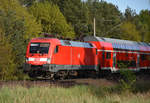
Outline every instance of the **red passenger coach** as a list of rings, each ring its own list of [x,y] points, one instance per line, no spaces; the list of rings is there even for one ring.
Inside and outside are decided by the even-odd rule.
[[[150,44],[141,42],[138,42],[126,40],[115,39],[99,37],[86,37],[85,36],[84,41],[89,42],[96,45],[96,46],[98,50],[98,60],[100,65],[100,69],[103,70],[108,70],[112,72],[118,71],[120,68],[127,68],[131,70],[135,70],[150,69]],[[122,64],[122,67],[121,66]]]
[[[24,67],[24,71],[29,73],[29,75],[33,77],[40,76],[48,77],[59,76],[63,76],[63,77],[67,75],[75,75],[82,71],[86,72],[87,71],[97,71],[98,69],[97,51],[96,46],[90,43],[84,42],[69,41],[67,40],[61,40],[53,38],[36,38],[31,40],[27,47],[26,58],[26,62]]]

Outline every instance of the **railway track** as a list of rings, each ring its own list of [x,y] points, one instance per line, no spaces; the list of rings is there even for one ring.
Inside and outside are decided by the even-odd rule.
[[[78,85],[86,85],[101,86],[106,86],[115,85],[116,83],[117,82],[105,79],[96,79],[88,78],[86,79],[74,79],[58,80],[54,81],[45,79],[34,80],[30,80],[16,81],[0,81],[0,88],[7,86],[10,87],[21,86],[29,88],[34,87],[64,87],[66,88]]]
[[[90,85],[98,87],[101,86],[114,86],[118,84],[120,79],[121,78],[111,76],[111,78],[109,75],[108,77],[100,78],[76,78],[61,80],[54,80],[56,81],[46,79],[42,79],[30,80],[14,81],[0,81],[0,88],[7,86],[9,87],[22,86],[27,88],[36,87],[63,87],[67,88],[72,87],[78,85]],[[142,84],[146,83],[150,84],[150,74],[138,74],[137,76],[136,74],[137,82],[138,83],[144,83]]]

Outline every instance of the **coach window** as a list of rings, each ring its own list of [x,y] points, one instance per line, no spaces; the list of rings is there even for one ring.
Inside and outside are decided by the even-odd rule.
[[[128,53],[126,53],[126,57],[128,57]]]
[[[105,59],[105,52],[102,52],[102,58]]]
[[[59,47],[60,46],[56,46],[54,53],[58,53]]]
[[[111,52],[107,52],[106,55],[106,59],[111,59]]]
[[[146,54],[141,54],[140,58],[141,56],[141,60],[146,60]]]

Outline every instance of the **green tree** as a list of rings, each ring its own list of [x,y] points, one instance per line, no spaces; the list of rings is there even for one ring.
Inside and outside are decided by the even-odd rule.
[[[140,25],[139,24],[140,27],[139,28],[141,32],[142,40],[142,41],[146,42],[150,42],[150,38],[149,40],[150,36],[150,11],[148,10],[142,10],[139,15],[138,18]]]
[[[34,4],[37,0],[18,0],[21,4],[22,5],[28,7]]]
[[[55,5],[50,2],[39,2],[41,3],[36,3],[29,8],[29,12],[34,15],[37,19],[37,21],[41,23],[42,25],[43,32],[46,33],[59,34],[59,36],[67,37],[72,38],[76,35],[75,34],[72,27],[70,26],[72,25],[68,25],[65,19],[65,18],[60,11],[58,7],[58,6]]]
[[[135,24],[132,23],[128,21],[129,22],[125,22],[121,25],[122,35],[122,39],[131,40],[137,41],[141,41],[140,33],[139,32],[136,28]]]
[[[125,17],[125,20],[129,21],[133,21],[135,16],[137,15],[136,12],[129,7],[128,6],[126,10],[125,11],[125,15],[124,13]]]
[[[131,35],[129,32],[133,31],[132,32],[136,34],[132,34],[133,35],[131,36],[134,36],[133,40],[139,41],[148,42],[150,41],[149,39],[150,35],[149,36],[150,32],[150,25],[149,27],[150,23],[150,19],[149,12],[148,10],[142,10],[138,16],[135,11],[128,7],[125,11],[125,15],[124,22],[125,25],[122,25],[121,27],[123,31],[122,32],[123,35],[125,32],[125,28],[122,27],[126,25],[126,27],[127,29],[127,25],[125,24],[128,24],[129,28],[128,26],[128,31],[130,27],[131,30],[132,29],[132,30],[126,32],[126,34]],[[132,25],[132,28],[131,27],[131,25],[129,25],[129,21]],[[129,35],[129,38],[127,38],[132,40]],[[140,39],[137,39],[138,38]]]
[[[11,49],[9,52],[12,57],[13,57],[13,62],[15,66],[16,64],[16,68],[17,68],[21,67],[24,61],[25,50],[26,44],[26,40],[24,38],[25,33],[24,20],[17,20],[16,17],[15,13],[11,11],[6,13],[1,11],[0,14],[0,29],[1,27],[3,31],[3,35],[6,41],[7,41],[6,44],[6,50],[7,48],[7,43],[11,44],[10,45],[10,49]],[[4,47],[3,49],[5,49]]]
[[[16,63],[15,65],[12,53],[12,48],[11,50],[12,45],[8,42],[6,38],[5,38],[3,33],[4,33],[1,29],[0,31],[0,80],[4,80],[13,79],[14,77],[14,75],[16,71]]]
[[[24,20],[25,29],[25,33],[24,37],[25,39],[29,39],[33,37],[37,37],[40,32],[41,34],[41,27],[40,23],[37,23],[35,18],[30,14],[28,12],[25,7],[22,7],[18,1],[19,0],[0,0],[0,10],[6,13],[10,12],[14,12],[16,16],[15,18],[19,20],[19,19]]]
[[[122,20],[122,15],[118,9],[117,7],[112,4],[102,1],[100,2],[97,0],[88,0],[87,3],[90,13],[89,14],[90,19],[89,20],[91,21],[89,21],[92,26],[93,26],[93,18],[97,19],[96,20],[96,35],[98,36],[102,36],[116,38],[120,38],[120,29],[119,27],[114,29],[111,29],[120,24],[121,24]]]
[[[25,51],[26,45],[29,39],[33,38],[31,37],[36,37],[40,33],[42,29],[40,24],[36,22],[36,20],[32,15],[27,12],[26,8],[22,7],[17,0],[6,0],[2,1],[2,0],[0,2],[0,28],[2,32],[1,31],[0,37],[1,35],[0,46],[0,58],[1,56],[0,65],[0,79],[9,79],[13,78],[22,66],[24,62]]]
[[[66,19],[68,23],[72,25],[76,34],[76,37],[79,37],[83,35],[89,34],[90,30],[90,26],[88,22],[89,20],[89,11],[87,6],[85,2],[83,2],[80,0],[47,0],[49,1],[53,1],[53,3],[57,4],[59,7],[61,12],[62,12]]]
[[[137,15],[135,11],[128,7],[125,11],[124,18],[124,20],[121,26],[122,34],[121,32],[122,36],[122,39],[125,39],[137,41],[146,41],[144,40],[144,36],[145,36],[147,32],[146,33],[147,29],[146,31],[147,27],[147,25],[143,24],[141,20],[140,22],[140,18],[139,15]]]
[[[6,37],[8,42],[13,45],[12,48],[13,51],[15,55],[14,56],[15,63],[20,67],[22,65],[24,58],[23,58],[25,54],[25,48],[28,41],[30,39],[33,37],[39,36],[38,35],[41,31],[41,25],[37,23],[35,18],[27,12],[27,10],[21,6],[17,0],[6,0],[4,1],[0,1],[0,4],[4,4],[2,5],[0,5],[0,24],[2,29],[3,29],[5,36]]]

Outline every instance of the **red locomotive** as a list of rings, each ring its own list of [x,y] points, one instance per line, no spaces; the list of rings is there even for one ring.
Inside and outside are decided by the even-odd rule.
[[[61,77],[65,77],[68,75],[77,75],[80,70],[80,72],[85,71],[97,71],[98,67],[97,52],[97,48],[92,43],[82,42],[78,42],[65,40],[61,40],[53,38],[34,38],[36,39],[32,39],[28,45],[26,55],[26,61],[24,71],[28,71],[30,76],[41,76],[53,78],[54,76]]]
[[[54,38],[38,38],[32,39],[29,43],[27,47],[26,58],[26,62],[24,67],[24,71],[28,72],[30,76],[34,77],[41,76],[51,78],[59,77],[60,78],[65,78],[66,76],[73,75],[78,75],[82,74],[87,75],[87,74],[95,72],[96,73],[100,73],[100,71],[109,71],[114,72],[118,71],[120,67],[119,65],[122,64],[126,65],[127,68],[131,70],[136,70],[146,69],[146,70],[150,69],[150,44],[141,42],[137,42],[125,40],[114,39],[98,37],[89,37],[89,36],[84,38],[84,42],[71,41],[67,40],[61,40]]]

